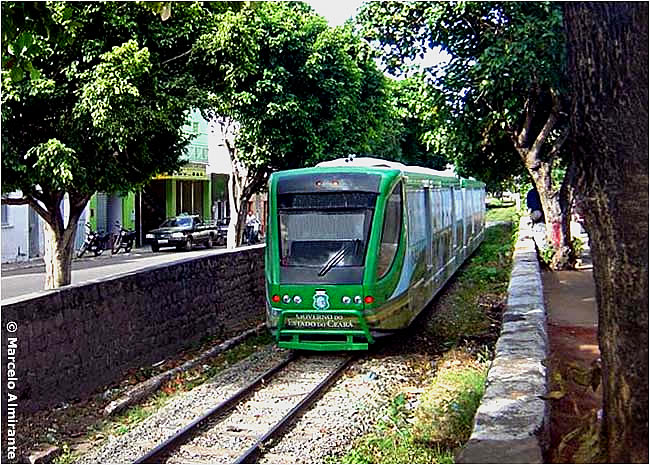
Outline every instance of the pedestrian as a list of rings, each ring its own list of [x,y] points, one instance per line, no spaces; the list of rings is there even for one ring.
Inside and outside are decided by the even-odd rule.
[[[251,209],[249,210],[246,219],[246,226],[245,235],[246,243],[249,244],[253,243],[255,236],[255,228],[259,222],[256,216]]]
[[[532,235],[538,249],[541,251],[545,250],[548,246],[546,235],[546,228],[544,215],[539,194],[536,188],[533,187],[527,194],[526,201],[532,223]]]
[[[544,223],[545,221],[543,210],[540,197],[537,190],[534,186],[532,189],[528,191],[526,201],[528,210],[533,223]]]

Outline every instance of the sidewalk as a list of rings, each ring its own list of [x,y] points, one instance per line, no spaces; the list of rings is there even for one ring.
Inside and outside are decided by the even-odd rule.
[[[152,253],[150,246],[144,246],[146,247],[134,248],[128,253],[126,253],[121,249],[118,254],[112,255],[109,249],[103,251],[101,255],[95,257],[92,252],[86,252],[83,257],[79,258],[76,257],[76,252],[73,258],[73,263],[84,262],[88,262],[98,260],[109,260],[114,257],[143,255]],[[28,260],[1,264],[1,272],[7,272],[17,270],[36,268],[44,266],[44,257],[38,257]]]
[[[594,462],[592,457],[574,457],[580,443],[584,442],[583,435],[589,433],[589,427],[594,424],[602,404],[602,389],[599,385],[595,392],[591,386],[592,374],[596,379],[599,375],[598,316],[590,253],[587,247],[582,256],[580,265],[577,270],[554,272],[543,271],[542,278],[547,315],[549,346],[550,350],[548,367],[549,392],[556,392],[560,398],[550,400],[550,423],[551,443],[546,461],[552,463],[573,463]]]

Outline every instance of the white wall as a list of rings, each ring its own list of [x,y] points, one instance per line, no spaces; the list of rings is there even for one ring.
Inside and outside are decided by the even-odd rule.
[[[2,263],[10,263],[29,260],[29,213],[30,207],[26,205],[18,206],[6,206],[7,218],[3,218],[0,234],[1,238],[1,259]],[[45,249],[45,241],[44,220],[38,216],[38,251],[32,251],[32,256],[36,256],[43,257]],[[88,214],[89,207],[87,206],[80,220],[75,243],[75,250],[82,244],[85,237],[84,225]],[[68,216],[66,210],[70,208],[67,199],[62,204],[62,209],[67,222]],[[8,195],[11,198],[18,198],[23,197],[19,191]]]
[[[232,165],[229,152],[225,144],[225,140],[228,136],[233,137],[226,129],[216,122],[211,122],[209,126],[208,137],[208,165],[206,169],[207,174],[226,174],[230,175],[232,172]]]
[[[8,213],[6,218],[2,217],[1,236],[1,249],[2,263],[21,261],[27,260],[29,251],[28,220],[29,208],[27,205],[13,206],[10,205],[5,207]],[[22,198],[22,193],[10,193],[7,197],[14,198]]]

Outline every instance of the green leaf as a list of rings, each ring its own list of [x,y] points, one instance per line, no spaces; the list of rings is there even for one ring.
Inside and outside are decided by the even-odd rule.
[[[17,66],[13,66],[10,72],[11,79],[16,82],[22,81],[24,74],[22,68],[21,68]]]

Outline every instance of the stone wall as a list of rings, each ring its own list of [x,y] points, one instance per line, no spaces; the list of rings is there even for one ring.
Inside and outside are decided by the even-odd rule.
[[[475,418],[475,426],[469,441],[456,458],[458,463],[544,463],[543,451],[548,442],[548,403],[539,397],[547,393],[546,369],[544,363],[548,353],[548,342],[546,330],[546,316],[539,264],[528,217],[523,217],[520,222],[519,239],[515,246],[506,310],[503,316],[503,326],[496,348],[496,353],[488,374],[486,391]]]
[[[104,280],[99,280],[2,302],[2,327],[5,347],[14,336],[17,348],[15,362],[17,380],[11,393],[18,396],[18,404],[21,412],[31,411],[80,397],[117,380],[129,369],[154,363],[168,357],[208,336],[229,336],[259,323],[264,317],[264,247],[255,247],[158,265]],[[8,332],[9,322],[16,322],[17,330],[12,333]],[[3,357],[2,373],[7,374],[7,357]]]

